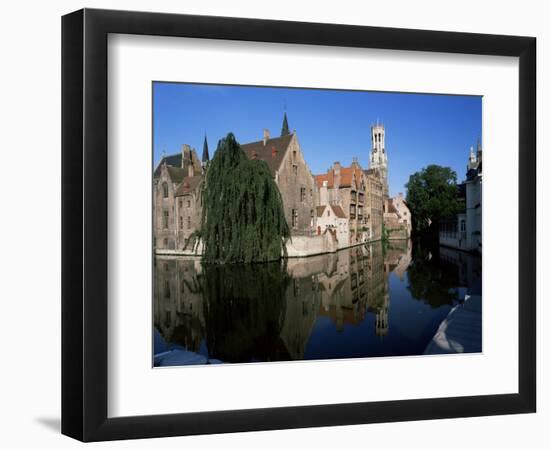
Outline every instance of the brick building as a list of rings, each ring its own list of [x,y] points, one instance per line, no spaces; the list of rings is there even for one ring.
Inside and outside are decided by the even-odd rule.
[[[202,205],[200,201],[200,187],[203,174],[202,165],[197,156],[196,150],[184,143],[181,153],[163,157],[153,173],[153,227],[154,231],[153,242],[153,248],[167,250],[180,250],[185,248],[191,235],[200,225],[202,210]]]
[[[298,140],[296,132],[285,134],[272,139],[268,130],[264,130],[264,135],[262,140],[242,145],[242,149],[249,158],[262,160],[266,162],[272,174],[281,194],[286,219],[292,235],[310,235],[314,234],[317,199],[317,193],[313,176],[306,162]]]
[[[370,240],[376,240],[381,238],[382,209],[382,184],[380,178],[374,170],[369,172],[362,169],[355,159],[349,167],[343,167],[338,161],[333,164],[326,174],[316,175],[315,179],[319,190],[319,200],[321,205],[328,204],[339,205],[349,219],[349,238],[348,245],[353,245]]]
[[[364,205],[370,236],[370,240],[379,240],[382,236],[382,230],[384,209],[383,190],[384,189],[383,184],[379,171],[376,169],[368,169],[363,171],[365,178],[366,191],[365,192],[365,205]]]
[[[411,222],[411,214],[404,197],[402,193],[399,193],[396,197],[385,199],[384,212],[384,223],[389,233],[389,239],[408,239],[410,236],[412,227]]]

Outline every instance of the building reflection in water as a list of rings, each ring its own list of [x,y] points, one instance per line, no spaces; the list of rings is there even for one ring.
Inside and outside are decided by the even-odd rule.
[[[476,271],[471,262],[457,261],[456,251],[441,252],[437,262],[429,260],[425,254],[421,254],[411,267],[413,252],[411,241],[393,241],[385,248],[380,242],[356,247],[335,253],[300,259],[290,259],[283,263],[244,265],[203,265],[195,258],[173,258],[156,256],[155,261],[154,298],[154,325],[161,338],[162,348],[156,345],[155,353],[170,348],[181,348],[226,362],[281,361],[317,358],[314,350],[306,356],[308,344],[314,335],[332,339],[338,347],[338,337],[331,338],[333,331],[338,336],[345,336],[355,328],[360,328],[365,336],[365,347],[371,339],[383,340],[389,338],[392,319],[390,312],[390,275],[407,286],[409,303],[415,299],[430,303],[435,297],[436,308],[442,304],[450,305],[458,299],[458,287],[462,281],[467,287],[476,283],[466,277]],[[438,268],[440,292],[434,294],[426,285],[434,282],[429,273],[433,268],[425,264],[449,265],[454,275],[446,275],[450,270]],[[387,350],[379,349],[384,354],[400,354],[391,341]],[[361,348],[355,356],[369,356],[368,349]],[[337,347],[330,356],[339,357]],[[441,291],[447,301],[441,303]],[[343,351],[343,357],[349,357],[349,351]]]

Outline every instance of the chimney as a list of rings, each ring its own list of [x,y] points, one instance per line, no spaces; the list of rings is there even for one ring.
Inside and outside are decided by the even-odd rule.
[[[194,175],[194,168],[193,164],[189,164],[188,169],[188,175],[189,177],[193,177]]]
[[[334,186],[335,188],[339,188],[341,180],[341,166],[340,162],[337,161],[333,163],[332,172],[333,170],[333,180]]]
[[[319,190],[319,200],[320,205],[325,205],[329,203],[328,200],[328,182],[329,181],[325,180],[322,182],[322,186]]]
[[[265,147],[267,141],[270,137],[269,131],[268,129],[264,129],[263,132],[263,143]]]
[[[190,145],[188,144],[183,144],[182,148],[183,158],[184,159],[191,159],[191,152]],[[183,160],[182,163],[183,165]]]

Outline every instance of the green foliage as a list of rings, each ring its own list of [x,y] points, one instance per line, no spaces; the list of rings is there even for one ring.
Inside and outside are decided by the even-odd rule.
[[[278,260],[286,249],[285,242],[290,233],[285,219],[281,195],[265,161],[248,159],[233,135],[229,133],[225,139],[220,140],[217,150],[208,168],[203,194],[203,211],[201,231],[204,247],[204,261],[211,263],[239,263],[262,262]]]
[[[387,243],[389,241],[390,231],[385,225],[386,224],[382,223],[382,227],[381,240],[383,243]]]
[[[458,189],[456,173],[449,167],[444,167],[436,165],[430,165],[420,171],[411,175],[407,184],[407,204],[411,212],[414,230],[418,232],[422,232],[426,231],[430,228],[437,229],[439,221],[444,218],[453,216],[463,209],[463,205],[457,198]]]

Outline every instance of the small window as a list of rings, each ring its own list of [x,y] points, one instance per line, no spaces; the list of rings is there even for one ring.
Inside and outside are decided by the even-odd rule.
[[[293,171],[294,175],[297,175],[298,167],[295,163],[293,166]]]
[[[191,218],[189,215],[187,218],[187,228],[190,229],[191,227]]]
[[[300,192],[300,196],[301,202],[305,202],[306,198],[306,189],[305,187],[301,187]]]
[[[163,213],[163,227],[164,229],[168,229],[169,223],[169,212],[168,210],[164,210]]]
[[[293,228],[297,228],[298,224],[298,212],[296,209],[292,209],[292,226]]]
[[[169,194],[168,185],[165,181],[162,185],[163,193],[163,197],[166,198],[167,198]]]
[[[181,215],[179,218],[179,229],[182,230],[183,230],[183,218]]]
[[[183,203],[181,199],[180,199],[178,203],[179,208],[181,211],[183,204]]]
[[[164,248],[168,248],[168,239],[166,238],[165,237],[163,241],[164,247]]]
[[[187,208],[190,208],[191,206],[191,201],[189,200],[187,200]]]

